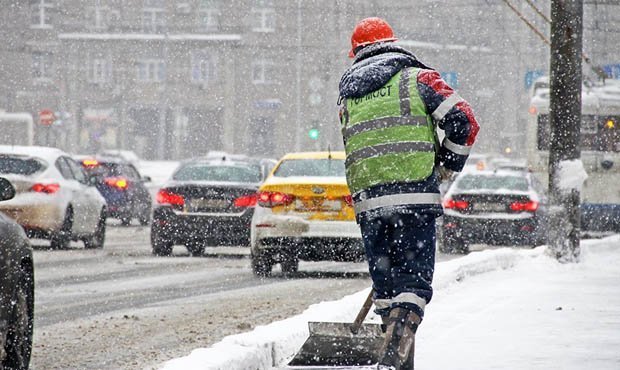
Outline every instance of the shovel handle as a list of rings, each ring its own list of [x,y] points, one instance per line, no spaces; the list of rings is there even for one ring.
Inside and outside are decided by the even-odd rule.
[[[373,297],[373,289],[371,289],[361,309],[353,323],[351,324],[350,329],[353,334],[357,334],[362,323],[366,317],[373,303],[372,299]]]

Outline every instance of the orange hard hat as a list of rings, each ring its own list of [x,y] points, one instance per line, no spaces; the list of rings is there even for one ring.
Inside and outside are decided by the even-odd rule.
[[[349,53],[349,57],[354,58],[357,48],[379,42],[388,42],[397,40],[390,25],[383,19],[376,17],[369,17],[371,18],[366,18],[357,23],[353,31],[351,38],[351,49]]]

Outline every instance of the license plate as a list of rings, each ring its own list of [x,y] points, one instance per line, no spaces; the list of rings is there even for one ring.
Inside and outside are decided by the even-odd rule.
[[[336,212],[341,210],[342,206],[341,202],[338,200],[331,200],[318,198],[318,199],[311,198],[309,199],[305,199],[303,200],[297,199],[295,203],[295,209],[299,211],[304,211],[327,212]]]
[[[498,212],[505,211],[506,207],[502,204],[486,203],[476,203],[474,204],[473,205],[473,210],[477,211]]]
[[[223,199],[192,199],[189,203],[191,210],[212,209],[220,209],[228,207],[230,201]]]

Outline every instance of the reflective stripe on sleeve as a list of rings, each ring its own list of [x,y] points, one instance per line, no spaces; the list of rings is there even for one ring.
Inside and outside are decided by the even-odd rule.
[[[451,141],[447,138],[444,138],[442,145],[442,146],[451,151],[454,153],[461,155],[469,155],[470,152],[472,147],[463,145],[456,144]]]
[[[426,142],[399,142],[395,143],[381,144],[362,148],[353,152],[348,155],[345,162],[345,166],[348,167],[354,163],[365,159],[395,153],[420,152],[434,152],[434,143]]]
[[[344,126],[347,128],[343,129],[343,137],[348,140],[352,136],[364,132],[379,129],[401,126],[423,126],[427,125],[427,121],[426,117],[414,117],[411,116],[407,117],[386,117],[358,123],[351,126]]]
[[[355,202],[354,207],[356,214],[378,208],[382,207],[412,204],[441,204],[440,193],[407,193],[405,194],[399,194],[387,195]]]
[[[395,296],[392,300],[392,304],[397,303],[412,303],[419,307],[422,311],[424,310],[427,303],[425,299],[421,297],[420,297],[414,293],[409,292],[399,293],[396,297]]]
[[[442,120],[445,116],[455,105],[464,100],[455,92],[444,100],[435,110],[432,115],[436,122]]]
[[[410,69],[406,68],[402,70],[400,79],[399,84],[399,88],[400,108],[401,116],[405,117],[411,115],[411,110],[409,88],[409,82],[410,78],[409,74],[409,70]]]

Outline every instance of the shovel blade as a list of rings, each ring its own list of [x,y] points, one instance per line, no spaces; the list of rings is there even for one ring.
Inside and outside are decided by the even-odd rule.
[[[368,369],[379,361],[379,351],[383,341],[383,334],[379,324],[362,324],[356,334],[351,333],[351,323],[319,322],[309,322],[309,337],[292,360],[288,363],[289,368],[318,367],[324,366],[331,367],[355,367],[362,366]]]

